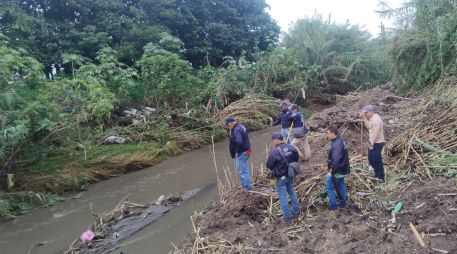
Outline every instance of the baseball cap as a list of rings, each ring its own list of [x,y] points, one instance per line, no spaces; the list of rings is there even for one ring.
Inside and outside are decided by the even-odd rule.
[[[373,105],[366,105],[362,110],[362,112],[366,113],[367,112],[374,112],[375,110]]]
[[[224,122],[224,123],[226,126],[231,123],[235,122],[235,118],[231,116],[230,116],[226,118]]]
[[[289,110],[293,110],[298,109],[298,106],[296,104],[292,104],[289,106]]]
[[[283,137],[281,133],[277,132],[276,132],[272,134],[272,139],[276,139],[283,140]]]

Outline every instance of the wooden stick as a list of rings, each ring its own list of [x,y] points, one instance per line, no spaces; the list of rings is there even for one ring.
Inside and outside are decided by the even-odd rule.
[[[263,193],[261,192],[251,190],[251,191],[248,192],[250,193],[257,194],[269,197],[273,196],[274,194]]]
[[[414,234],[415,237],[418,242],[421,246],[421,247],[425,248],[425,242],[424,244],[423,240],[413,224],[410,221],[409,225]]]
[[[430,248],[433,250],[437,252],[445,254],[450,253],[448,251],[436,248]]]
[[[422,164],[423,164],[427,174],[430,179],[431,181],[432,179],[432,175],[431,177],[430,170],[428,168],[426,164],[417,151],[412,147],[411,148],[411,149],[418,157]]]
[[[390,97],[401,99],[415,101],[420,100],[418,99],[407,98],[405,97],[395,96],[391,95]]]
[[[361,118],[361,123],[360,128],[361,134],[360,138],[361,152],[362,157],[363,155],[363,150],[364,152],[363,145],[363,130],[364,122],[362,116]],[[361,166],[363,169],[363,158],[362,160]]]

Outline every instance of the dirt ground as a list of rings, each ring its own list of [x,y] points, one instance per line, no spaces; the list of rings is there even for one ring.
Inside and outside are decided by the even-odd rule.
[[[269,185],[264,177],[260,176],[251,193],[236,187],[225,193],[219,202],[210,206],[195,218],[195,232],[186,237],[174,253],[457,253],[457,179],[436,177],[424,179],[416,174],[404,174],[393,165],[397,158],[385,155],[386,183],[378,183],[367,168],[367,133],[365,129],[361,140],[361,123],[358,113],[365,104],[373,104],[383,119],[387,142],[407,127],[407,123],[400,122],[399,114],[413,106],[414,101],[400,98],[385,87],[359,93],[353,93],[339,99],[336,105],[313,115],[306,123],[312,132],[309,137],[313,158],[302,166],[302,172],[296,180],[296,186],[302,210],[300,217],[295,219],[292,224],[284,224],[281,219],[281,213],[273,186]],[[330,143],[325,139],[324,130],[330,124],[338,125],[342,137],[348,142],[351,155],[352,174],[346,177],[346,183],[348,190],[348,209],[333,216],[328,212],[328,201],[326,197],[324,180],[327,151]],[[389,222],[393,206],[401,200],[404,205],[395,224]],[[410,223],[414,225],[424,242],[426,247],[421,247],[411,228]]]

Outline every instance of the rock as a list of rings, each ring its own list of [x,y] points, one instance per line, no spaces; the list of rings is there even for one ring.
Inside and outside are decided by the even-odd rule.
[[[150,112],[154,112],[157,110],[155,108],[147,107],[145,107],[144,110]]]
[[[125,143],[126,139],[122,137],[116,136],[109,136],[109,137],[105,139],[105,143],[108,144],[121,144]]]
[[[132,119],[132,125],[138,125],[142,123],[142,120],[134,119]]]
[[[123,113],[129,116],[134,115],[136,115],[138,111],[139,110],[134,109],[136,108],[130,108],[132,109],[124,110]]]
[[[62,110],[62,112],[67,113],[71,113],[73,110],[72,106],[67,106],[69,105],[65,106],[64,106]]]
[[[144,107],[143,110],[144,114],[148,116],[155,112],[157,110],[154,108],[148,107]]]
[[[80,151],[84,150],[84,146],[83,145],[78,143],[75,147],[75,150]]]
[[[356,192],[357,197],[358,196],[362,196],[361,197],[366,195],[366,193],[362,192]]]

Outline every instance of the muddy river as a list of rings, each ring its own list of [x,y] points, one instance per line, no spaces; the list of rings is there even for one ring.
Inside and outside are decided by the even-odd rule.
[[[172,243],[178,244],[192,228],[190,218],[194,211],[203,209],[210,201],[218,197],[216,174],[208,146],[167,160],[155,166],[95,184],[90,186],[88,190],[81,198],[67,200],[53,207],[37,209],[28,214],[9,221],[0,223],[0,254],[44,253],[49,254],[64,252],[71,244],[93,221],[90,208],[95,212],[101,212],[110,210],[124,197],[130,194],[129,200],[136,203],[149,203],[156,200],[160,195],[167,195],[177,193],[199,187],[210,186],[195,197],[129,238],[125,242],[133,242],[111,253],[115,253],[167,253],[173,249]],[[270,135],[273,129],[250,133],[254,153],[249,162],[256,164],[265,163],[266,155],[266,147],[270,142]],[[229,167],[234,171],[234,162],[228,154],[228,140],[215,143],[215,149],[218,168]]]

